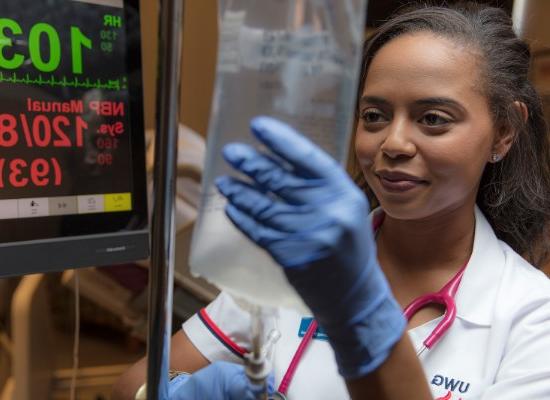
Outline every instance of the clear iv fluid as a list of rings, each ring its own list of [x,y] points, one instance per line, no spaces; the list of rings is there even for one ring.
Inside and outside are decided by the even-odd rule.
[[[252,243],[233,226],[223,211],[225,201],[215,188],[214,180],[217,176],[232,173],[221,156],[222,147],[229,142],[243,142],[258,146],[252,139],[249,130],[250,119],[259,115],[266,115],[281,119],[307,136],[344,164],[347,154],[352,127],[367,0],[219,0],[220,34],[216,82],[208,135],[208,144],[200,212],[195,226],[190,261],[191,271],[236,296],[260,305],[292,307],[301,310],[306,309],[300,298],[286,280],[280,267],[276,265],[267,253]]]

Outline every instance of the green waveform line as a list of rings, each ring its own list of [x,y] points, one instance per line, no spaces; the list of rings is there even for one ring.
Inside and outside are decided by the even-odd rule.
[[[0,72],[0,83],[26,84],[55,87],[66,87],[92,89],[111,90],[115,91],[127,89],[127,78],[125,77],[119,79],[109,80],[103,80],[99,78],[95,80],[89,78],[81,79],[77,77],[68,80],[66,76],[64,76],[60,79],[56,79],[52,74],[47,79],[40,74],[37,77],[33,78],[28,73],[23,76],[20,75],[15,72],[11,73],[6,73]]]

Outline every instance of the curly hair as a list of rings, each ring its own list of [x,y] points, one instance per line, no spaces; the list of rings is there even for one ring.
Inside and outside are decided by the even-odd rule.
[[[550,141],[540,98],[529,80],[530,56],[529,46],[516,36],[509,16],[501,9],[469,3],[462,3],[444,7],[420,5],[402,10],[378,28],[370,38],[365,42],[358,97],[360,98],[371,62],[381,48],[396,37],[419,32],[429,32],[467,46],[480,58],[482,91],[488,100],[495,129],[506,129],[516,133],[512,147],[502,161],[493,164],[488,162],[482,176],[476,202],[488,219],[498,238],[506,242],[517,252],[523,255],[535,266],[539,266],[548,259],[550,253],[548,223],[550,212]],[[376,201],[359,168],[353,151],[351,151],[350,166],[351,172],[358,185],[364,190],[375,205]],[[527,120],[514,102],[524,103],[528,111]],[[356,122],[359,117],[356,109]]]

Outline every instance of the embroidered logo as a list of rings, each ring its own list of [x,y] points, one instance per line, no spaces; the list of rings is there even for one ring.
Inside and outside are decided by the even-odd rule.
[[[444,387],[448,392],[446,395],[435,400],[449,400],[453,399],[452,394],[456,392],[463,394],[467,393],[470,387],[470,383],[454,378],[441,375],[436,375],[431,379],[431,384],[435,386]]]

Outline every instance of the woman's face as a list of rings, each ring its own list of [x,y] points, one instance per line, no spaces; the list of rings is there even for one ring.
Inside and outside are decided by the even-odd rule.
[[[482,172],[491,155],[495,134],[487,99],[482,93],[478,59],[470,50],[447,39],[429,33],[403,34],[380,49],[370,65],[359,107],[360,114],[355,141],[356,155],[368,184],[387,213],[397,219],[420,219],[448,212],[467,204],[474,204]]]

